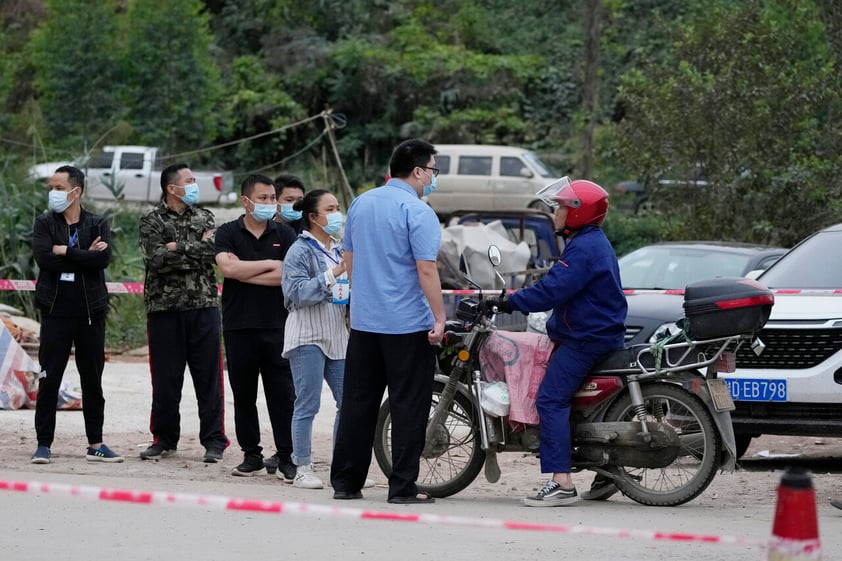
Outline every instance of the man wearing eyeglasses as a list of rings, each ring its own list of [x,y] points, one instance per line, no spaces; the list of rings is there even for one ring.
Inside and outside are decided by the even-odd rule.
[[[435,148],[424,140],[412,139],[402,143],[394,149],[390,162],[390,179],[384,186],[368,191],[355,199],[348,210],[343,244],[345,262],[353,293],[350,302],[351,329],[345,364],[343,398],[331,470],[331,479],[335,499],[359,499],[369,467],[377,417],[384,391],[388,387],[392,430],[392,470],[389,480],[388,503],[418,504],[435,502],[430,495],[419,490],[416,484],[429,411],[435,362],[434,346],[440,342],[444,333],[445,313],[436,261],[441,237],[441,230],[435,212],[420,199],[434,190],[436,185]]]

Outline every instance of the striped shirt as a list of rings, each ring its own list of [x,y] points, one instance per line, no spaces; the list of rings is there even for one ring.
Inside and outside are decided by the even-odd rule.
[[[308,232],[304,231],[290,248],[285,258],[283,270],[283,290],[286,306],[289,312],[286,322],[283,355],[286,359],[291,350],[304,345],[317,345],[328,359],[340,360],[345,358],[348,340],[348,331],[345,319],[347,305],[333,304],[331,288],[335,281],[331,270],[337,265],[340,258],[338,253],[339,245],[333,241],[328,249]]]

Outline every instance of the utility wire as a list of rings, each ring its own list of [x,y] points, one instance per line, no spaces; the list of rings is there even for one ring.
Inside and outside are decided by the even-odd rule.
[[[329,111],[324,111],[318,114],[288,125],[275,129],[232,141],[227,142],[177,154],[164,156],[159,159],[164,160],[169,160],[179,158],[185,156],[218,149],[243,143],[263,137],[279,133],[284,131],[321,118],[325,118]]]

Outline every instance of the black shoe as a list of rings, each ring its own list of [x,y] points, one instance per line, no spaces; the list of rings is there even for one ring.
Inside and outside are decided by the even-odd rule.
[[[176,454],[176,448],[165,448],[162,444],[154,443],[147,448],[147,449],[140,453],[140,458],[143,460],[158,460],[162,458],[166,458]]]
[[[246,477],[262,475],[266,475],[267,471],[264,466],[262,454],[245,454],[243,462],[232,470],[232,475],[237,476],[246,476]]]
[[[291,459],[287,457],[288,458],[281,458],[277,467],[277,477],[287,483],[292,483],[297,475],[297,466],[292,463]]]
[[[221,462],[223,458],[223,450],[218,448],[207,448],[203,459],[204,463],[214,463]]]
[[[606,500],[618,492],[619,490],[612,480],[600,474],[597,474],[594,479],[589,490],[582,494],[581,497],[585,500]]]
[[[276,452],[275,454],[269,457],[264,459],[264,466],[269,474],[273,474],[276,473],[280,460],[280,455]]]
[[[435,503],[435,499],[428,492],[419,491],[417,494],[408,496],[397,496],[386,499],[389,504],[428,504]]]
[[[336,500],[349,500],[362,499],[363,497],[361,491],[352,492],[346,491],[335,491],[332,497]]]

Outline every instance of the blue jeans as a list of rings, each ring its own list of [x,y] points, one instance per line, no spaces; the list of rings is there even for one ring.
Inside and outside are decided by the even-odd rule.
[[[292,421],[293,452],[291,458],[296,466],[311,464],[311,448],[313,419],[319,410],[322,390],[322,378],[326,381],[334,397],[337,407],[336,415],[334,421],[333,438],[335,443],[338,417],[342,401],[345,359],[335,360],[328,359],[317,345],[304,345],[288,351],[288,358],[292,372],[296,396]]]

